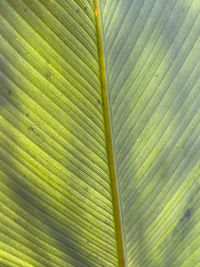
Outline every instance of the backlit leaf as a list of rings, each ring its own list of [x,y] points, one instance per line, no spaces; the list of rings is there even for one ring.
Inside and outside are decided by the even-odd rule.
[[[200,266],[200,101],[200,5],[198,0],[20,0],[0,0],[0,221],[0,266],[46,266],[50,267],[87,266],[169,267],[174,266],[194,267]]]

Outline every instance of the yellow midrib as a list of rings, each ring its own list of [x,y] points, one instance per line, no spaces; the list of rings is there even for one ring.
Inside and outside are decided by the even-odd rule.
[[[101,80],[102,94],[104,111],[105,127],[106,137],[108,156],[111,184],[112,188],[113,206],[113,211],[115,220],[116,234],[116,239],[118,247],[119,262],[119,266],[124,267],[126,266],[125,247],[124,241],[124,237],[122,225],[122,219],[120,206],[119,191],[116,172],[115,159],[114,151],[113,146],[112,129],[111,124],[111,119],[109,105],[108,90],[107,85],[106,70],[103,41],[102,26],[100,8],[99,0],[95,0],[95,13],[97,29],[98,52],[99,52],[100,76]]]

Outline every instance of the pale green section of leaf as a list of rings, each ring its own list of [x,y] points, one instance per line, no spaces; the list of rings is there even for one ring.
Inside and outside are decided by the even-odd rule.
[[[125,239],[125,244],[128,266],[199,266],[200,241],[200,128],[200,6],[198,0],[181,0],[177,1],[153,0],[143,1],[133,0],[121,1],[116,0],[110,1],[102,1],[102,10],[104,41],[108,85],[117,174],[119,184],[122,215]]]

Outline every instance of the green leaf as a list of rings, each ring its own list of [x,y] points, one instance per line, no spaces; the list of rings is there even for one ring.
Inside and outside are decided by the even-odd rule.
[[[200,266],[200,77],[200,6],[197,0],[33,0],[0,0],[0,188],[0,266],[50,267],[87,266],[169,267],[173,266],[196,267]]]

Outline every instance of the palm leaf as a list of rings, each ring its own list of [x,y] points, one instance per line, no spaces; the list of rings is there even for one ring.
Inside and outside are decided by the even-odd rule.
[[[200,97],[200,6],[198,0],[80,0],[0,0],[0,23],[0,171],[0,266],[78,266],[153,266],[200,266],[200,115],[199,109]]]

